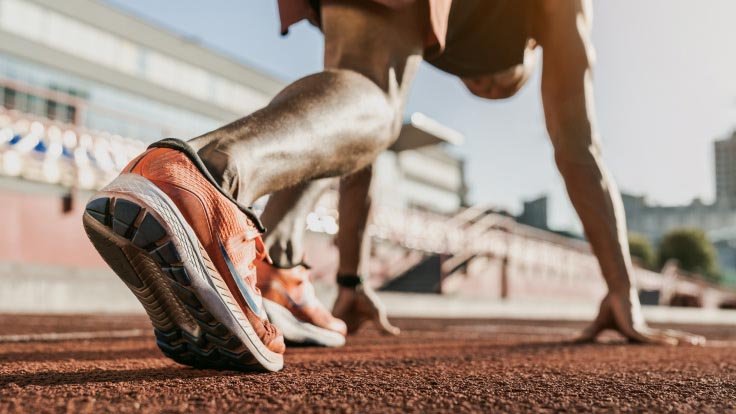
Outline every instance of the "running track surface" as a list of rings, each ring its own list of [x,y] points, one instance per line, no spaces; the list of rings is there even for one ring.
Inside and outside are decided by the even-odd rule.
[[[711,340],[707,347],[665,347],[630,345],[611,335],[604,344],[572,346],[560,342],[582,324],[566,323],[477,320],[397,320],[403,335],[390,339],[366,328],[340,349],[289,348],[283,372],[262,374],[190,369],[165,359],[156,348],[147,318],[139,316],[0,316],[0,413],[181,413],[336,412],[347,413],[396,412],[663,412],[736,413],[736,328],[723,326],[681,327],[705,335]]]

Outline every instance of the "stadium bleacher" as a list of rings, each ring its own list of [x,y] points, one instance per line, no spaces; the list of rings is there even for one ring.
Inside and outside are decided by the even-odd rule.
[[[0,174],[40,182],[87,190],[98,189],[108,182],[136,155],[145,149],[145,144],[138,140],[98,131],[89,131],[80,127],[10,110],[0,107]]]

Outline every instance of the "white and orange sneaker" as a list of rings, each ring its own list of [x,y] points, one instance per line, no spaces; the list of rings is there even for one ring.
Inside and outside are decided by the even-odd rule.
[[[302,264],[289,268],[281,268],[275,266],[267,259],[256,262],[258,277],[258,285],[263,295],[264,306],[271,322],[279,328],[288,342],[299,344],[338,347],[344,345],[347,328],[344,322],[331,314],[318,299],[315,294],[308,267]]]
[[[184,141],[168,139],[156,143],[129,164],[120,176],[92,197],[86,208],[83,219],[85,229],[95,248],[144,306],[153,324],[158,345],[165,355],[180,363],[197,367],[277,371],[283,367],[284,339],[280,332],[268,321],[256,283],[255,262],[261,262],[266,256],[261,238],[262,226],[251,210],[240,205],[215,182],[194,150]]]

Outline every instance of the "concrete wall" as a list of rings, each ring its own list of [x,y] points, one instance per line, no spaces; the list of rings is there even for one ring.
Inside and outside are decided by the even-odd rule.
[[[0,261],[6,263],[29,263],[43,265],[73,267],[83,269],[103,269],[107,267],[89,242],[82,227],[81,218],[87,195],[76,197],[72,211],[66,214],[62,212],[62,199],[63,189],[53,186],[3,178],[6,185],[0,188]],[[23,191],[15,188],[7,183],[24,186]]]

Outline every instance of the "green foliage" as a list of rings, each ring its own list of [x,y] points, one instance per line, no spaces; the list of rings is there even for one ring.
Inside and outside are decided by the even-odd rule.
[[[641,266],[647,269],[653,270],[656,264],[656,258],[654,250],[648,239],[642,235],[634,233],[629,233],[628,239],[630,252],[631,257],[637,259]]]
[[[679,263],[680,268],[686,271],[700,274],[716,282],[720,280],[716,250],[712,243],[708,240],[705,234],[702,230],[695,228],[682,228],[675,229],[665,234],[660,243],[658,259],[661,267],[668,259],[676,259]]]

